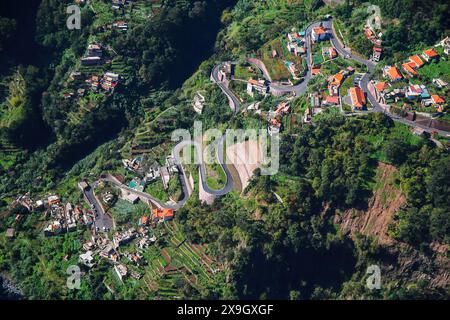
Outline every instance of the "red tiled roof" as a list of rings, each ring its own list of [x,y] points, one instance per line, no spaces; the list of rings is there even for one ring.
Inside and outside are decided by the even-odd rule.
[[[414,55],[409,58],[411,62],[413,62],[414,63],[416,67],[420,67],[424,64],[423,62],[418,55]]]
[[[375,84],[375,88],[376,88],[378,92],[380,92],[386,89],[389,86],[384,82],[379,82]]]
[[[341,72],[338,73],[333,76],[332,84],[335,85],[340,85],[342,83],[344,76]]]
[[[175,212],[171,209],[153,209],[152,214],[152,218],[155,219],[159,219],[164,218],[162,219],[171,218],[173,217],[173,212]]]
[[[146,216],[142,216],[140,219],[140,224],[143,224],[144,225],[148,223],[148,217]]]
[[[359,107],[360,108],[366,104],[366,101],[364,93],[359,87],[352,87],[348,89],[350,90],[349,91],[353,106],[355,107]]]
[[[320,73],[320,68],[312,68],[311,73],[313,74],[311,75],[316,75]]]
[[[416,74],[417,76],[417,72],[407,63],[403,63],[405,64],[402,64],[402,68],[411,75],[415,76]]]
[[[370,38],[371,37],[374,35],[372,31],[373,30],[371,30],[367,28],[367,30],[366,28],[364,32],[366,36],[366,37]]]
[[[339,102],[339,97],[337,96],[326,96],[325,99],[326,102],[334,104],[338,104]]]
[[[433,50],[435,49],[428,49],[423,51],[425,55],[429,57],[429,58],[433,58],[439,56],[437,52],[435,51]]]
[[[396,66],[393,66],[389,68],[387,72],[391,80],[398,80],[402,78],[403,78]]]
[[[431,100],[432,98],[433,103],[438,104],[444,103],[446,101],[438,95],[431,95]]]
[[[324,27],[320,26],[321,27],[317,27],[313,29],[314,33],[318,35],[323,34],[327,33],[326,32],[326,29]]]

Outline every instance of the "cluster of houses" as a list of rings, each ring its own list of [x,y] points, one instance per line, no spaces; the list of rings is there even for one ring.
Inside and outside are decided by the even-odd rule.
[[[430,62],[439,59],[439,54],[432,48],[425,50],[419,55],[417,54],[409,57],[407,61],[402,64],[401,67],[404,73],[404,74],[395,66],[386,66],[383,70],[383,75],[387,78],[392,82],[400,81],[404,79],[404,75],[409,76],[407,77],[412,78],[418,75],[417,70],[423,66],[426,62]]]
[[[47,200],[51,222],[43,230],[45,236],[52,236],[76,230],[78,223],[88,226],[92,225],[95,219],[95,213],[89,210],[84,210],[79,206],[74,206],[69,202],[64,205],[58,195],[50,195]]]
[[[300,32],[288,33],[287,36],[288,41],[287,42],[287,48],[290,53],[296,56],[300,56],[306,54],[305,41],[305,33],[306,32],[302,31]]]
[[[355,72],[354,68],[350,67],[340,71],[334,75],[329,77],[328,82],[328,90],[329,96],[324,95],[323,100],[326,106],[335,105],[339,104],[339,91],[342,84],[347,77]],[[367,104],[365,94],[363,90],[359,86],[355,86],[348,89],[348,95],[350,100],[351,106],[353,111],[358,110],[364,110]]]
[[[373,46],[372,55],[371,59],[376,62],[380,60],[382,52],[382,45],[381,47],[382,42],[381,37],[382,37],[382,33],[376,33],[370,26],[366,25],[364,28],[364,33],[365,37],[375,46]]]
[[[275,111],[270,111],[267,115],[268,127],[267,129],[270,136],[277,134],[281,131],[282,127],[282,123],[281,121],[282,117],[290,112],[290,107],[289,102],[285,101],[279,103]]]
[[[166,162],[164,166],[160,166],[156,163],[152,165],[145,169],[142,165],[142,157],[138,156],[131,160],[127,159],[123,159],[122,161],[126,169],[139,174],[144,177],[135,177],[129,182],[128,187],[135,190],[142,192],[145,188],[147,184],[159,178],[161,178],[164,188],[168,189],[170,177],[179,172],[179,169],[174,157],[172,156],[166,156]],[[124,198],[133,203],[137,202],[139,198],[134,196],[132,197],[126,197]]]
[[[84,210],[79,206],[74,206],[69,202],[63,203],[58,195],[50,195],[45,199],[32,200],[29,194],[17,196],[12,205],[14,206],[19,205],[23,206],[26,210],[17,214],[15,218],[16,223],[20,222],[26,213],[32,212],[38,210],[42,211],[45,217],[51,221],[44,228],[43,232],[45,236],[51,236],[73,231],[76,230],[78,224],[89,226],[91,226],[95,219],[95,215],[92,211]]]
[[[86,93],[86,89],[90,88],[93,92],[98,92],[101,90],[108,93],[113,93],[115,88],[119,83],[120,75],[112,72],[106,72],[101,78],[99,75],[93,74],[86,79],[82,72],[78,71],[71,72],[69,77],[71,81],[80,81],[84,80],[85,86],[81,82],[75,95],[75,92],[70,91],[63,93],[64,99],[71,99],[76,96],[83,97]],[[81,66],[90,66],[102,64],[104,63],[102,45],[95,43],[91,43],[88,47],[86,55],[81,58]]]
[[[48,237],[58,235],[76,230],[78,225],[85,226],[89,228],[93,225],[95,220],[97,217],[97,212],[93,209],[84,210],[80,205],[73,205],[69,202],[63,203],[61,199],[58,195],[50,195],[44,199],[40,199],[34,202],[27,192],[27,194],[19,196],[12,204],[14,206],[21,205],[25,209],[20,211],[16,216],[15,223],[20,222],[25,215],[30,212],[41,211],[44,217],[48,222],[43,230],[43,234]],[[87,185],[85,181],[79,183],[79,185]]]
[[[11,205],[12,207],[21,206],[25,209],[23,210],[19,210],[16,214],[15,219],[15,223],[20,223],[26,214],[27,214],[36,210],[39,210],[44,209],[44,201],[42,200],[37,200],[35,203],[30,197],[29,193],[27,193],[23,195],[19,195],[16,199],[15,198]]]
[[[383,99],[391,99],[397,101],[402,98],[405,98],[410,101],[419,101],[423,107],[433,106],[437,112],[443,112],[444,109],[445,99],[436,94],[431,94],[426,86],[422,84],[411,84],[403,88],[397,88],[388,92],[387,92],[392,83],[398,82],[407,78],[413,78],[419,75],[417,70],[426,64],[439,59],[439,54],[432,48],[425,50],[419,54],[413,55],[408,58],[408,60],[401,64],[401,70],[395,66],[386,66],[383,70],[383,76],[388,79],[390,83],[382,82],[375,83],[375,88],[379,97]],[[436,78],[431,81],[440,89],[449,85],[440,78]]]
[[[149,235],[149,225],[155,226],[158,222],[169,221],[173,219],[174,211],[170,209],[162,209],[154,208],[150,216],[141,216],[138,221],[137,228],[133,227],[121,232],[116,232],[111,240],[100,234],[93,234],[90,239],[83,244],[84,253],[80,254],[78,259],[79,263],[89,268],[95,267],[95,256],[105,259],[114,266],[114,270],[121,281],[130,274],[132,278],[141,279],[141,274],[135,271],[129,269],[126,265],[121,262],[121,257],[127,258],[129,262],[134,265],[139,266],[144,263],[141,252],[156,242],[157,238]],[[122,253],[120,249],[132,242],[135,241],[136,253],[131,253],[127,251]]]
[[[113,93],[115,89],[119,82],[120,76],[119,74],[114,73],[110,72],[106,72],[101,78],[97,75],[93,75],[85,81],[90,87],[92,91],[97,92],[101,89],[108,93]]]
[[[79,255],[78,262],[89,269],[94,267],[96,265],[95,258],[97,256],[107,261],[112,264],[115,271],[121,281],[129,274],[136,279],[140,279],[142,275],[138,272],[134,271],[129,272],[128,268],[122,263],[120,261],[121,256],[125,257],[132,263],[138,266],[142,264],[143,260],[141,255],[138,250],[136,253],[123,252],[123,254],[119,252],[120,247],[138,237],[139,233],[133,228],[126,230],[123,234],[117,233],[114,236],[114,240],[112,241],[107,238],[100,235],[93,234],[90,239],[83,244],[83,248],[85,252]],[[157,238],[153,238],[154,242]]]

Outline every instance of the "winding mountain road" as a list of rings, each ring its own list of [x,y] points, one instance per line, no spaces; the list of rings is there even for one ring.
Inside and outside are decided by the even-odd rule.
[[[240,102],[238,98],[236,96],[228,87],[223,81],[220,81],[219,74],[220,69],[223,65],[223,63],[222,63],[215,65],[211,73],[211,78],[219,87],[222,90],[229,100],[229,103],[232,110],[235,115],[237,114],[240,108]]]
[[[447,136],[449,132],[434,129],[422,126],[412,121],[390,114],[377,100],[369,88],[370,79],[375,69],[376,64],[371,60],[367,60],[353,53],[342,45],[336,35],[332,26],[332,18],[324,21],[316,21],[309,24],[305,30],[307,62],[307,71],[301,83],[296,85],[284,85],[274,82],[270,83],[271,90],[281,93],[291,93],[298,97],[307,91],[308,84],[312,76],[311,70],[312,66],[311,33],[312,29],[320,25],[332,31],[330,41],[340,56],[359,62],[367,67],[367,71],[362,77],[359,84],[361,88],[367,95],[369,101],[374,108],[368,112],[382,112],[396,121],[411,126],[421,128],[429,132],[436,132],[441,135]],[[107,181],[113,184],[118,188],[136,195],[152,203],[159,208],[165,208],[177,210],[184,206],[189,197],[188,181],[182,163],[181,151],[186,147],[194,146],[197,153],[197,159],[200,159],[199,163],[200,182],[204,190],[208,193],[215,196],[221,196],[230,192],[233,187],[233,177],[225,162],[223,152],[223,144],[227,135],[224,134],[218,142],[216,149],[216,157],[220,165],[226,174],[227,180],[226,184],[223,188],[218,190],[212,189],[207,185],[207,176],[206,169],[203,159],[202,148],[197,142],[183,140],[175,146],[172,152],[177,166],[180,173],[180,181],[183,191],[183,198],[175,203],[164,203],[149,194],[130,188],[122,183],[115,177],[109,174],[105,174],[101,176],[100,180]],[[234,116],[236,116],[240,110],[241,104],[236,95],[229,89],[226,81],[221,81],[219,75],[220,70],[225,63],[219,63],[212,68],[211,76],[211,80],[218,85],[221,90],[227,97]],[[270,75],[262,62],[254,58],[249,58],[248,61],[260,69],[267,80],[271,81]]]

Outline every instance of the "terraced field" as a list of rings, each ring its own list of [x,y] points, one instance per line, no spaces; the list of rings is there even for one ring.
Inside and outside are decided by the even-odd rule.
[[[187,283],[199,292],[205,288],[213,288],[215,274],[220,269],[212,259],[205,254],[205,249],[201,246],[191,244],[186,241],[174,222],[163,223],[163,229],[167,236],[167,244],[160,250],[155,246],[151,247],[145,255],[148,260],[148,266],[145,267],[146,274],[141,280],[141,286],[142,294],[146,296],[154,296],[161,299],[176,299],[181,298],[180,293],[180,289]]]

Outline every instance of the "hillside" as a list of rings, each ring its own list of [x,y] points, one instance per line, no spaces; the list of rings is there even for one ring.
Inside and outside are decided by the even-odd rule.
[[[363,1],[274,0],[201,1],[193,0],[80,1],[83,28],[70,31],[65,27],[65,9],[73,0],[37,0],[35,12],[12,13],[16,7],[11,0],[0,15],[0,58],[5,59],[0,69],[0,299],[8,294],[1,286],[4,278],[19,288],[21,299],[129,300],[230,299],[248,300],[403,299],[448,299],[450,223],[450,133],[425,124],[447,119],[449,97],[448,86],[437,87],[435,77],[447,82],[449,55],[435,45],[448,34],[447,2],[375,0],[381,9],[383,54],[379,62],[373,59],[373,43],[363,34],[368,12]],[[395,82],[384,69],[402,65],[412,55],[420,55],[424,60],[414,77],[401,70]],[[67,269],[77,265],[82,271],[81,286],[75,291],[67,286]],[[368,268],[375,265],[381,269],[381,288],[373,290],[367,286]],[[276,156],[262,165],[262,142],[272,142],[280,138]],[[22,47],[10,48],[15,39],[29,31]],[[427,88],[411,99],[406,94],[421,85]],[[437,50],[435,57],[425,60],[424,50]],[[229,146],[227,132],[238,133]],[[248,155],[253,162],[239,164]],[[266,175],[271,164],[278,170]],[[29,18],[30,25],[18,25]]]

